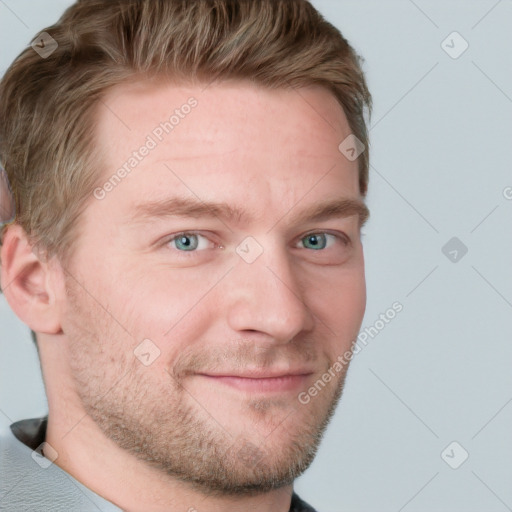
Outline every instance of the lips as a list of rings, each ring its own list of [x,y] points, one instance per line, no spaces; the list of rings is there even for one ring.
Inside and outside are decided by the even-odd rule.
[[[282,392],[295,390],[303,386],[307,379],[313,372],[309,370],[299,370],[289,371],[246,371],[242,373],[197,374],[200,376],[207,379],[213,383],[229,386],[242,391],[251,392]]]

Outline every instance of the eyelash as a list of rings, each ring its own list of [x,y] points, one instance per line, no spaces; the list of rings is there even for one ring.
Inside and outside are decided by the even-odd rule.
[[[301,236],[299,242],[312,235],[317,235],[321,234],[330,235],[336,238],[345,247],[349,247],[351,244],[351,240],[345,235],[339,232],[335,233],[328,231],[312,231]],[[166,248],[174,241],[180,237],[191,235],[202,236],[200,237],[209,238],[201,232],[193,231],[185,231],[174,234],[170,237],[166,238],[163,244]],[[188,257],[196,253],[204,251],[205,250],[200,250],[184,251],[176,249],[173,249],[173,251],[185,257]],[[328,248],[318,250],[310,249],[311,252],[325,252]],[[222,246],[218,244],[215,244],[217,249]]]

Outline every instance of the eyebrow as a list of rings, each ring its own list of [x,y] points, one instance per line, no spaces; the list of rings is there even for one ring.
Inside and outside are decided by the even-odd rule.
[[[225,221],[237,224],[253,222],[254,218],[244,210],[226,203],[201,201],[195,198],[188,198],[173,197],[164,199],[137,204],[128,222],[143,223],[153,219],[172,217],[210,218],[215,217]],[[362,227],[369,217],[369,211],[363,200],[352,198],[339,198],[318,203],[291,216],[290,223],[297,224],[308,222],[316,222],[333,218],[344,218],[356,215],[359,217],[359,226]],[[285,214],[282,218],[289,214]]]

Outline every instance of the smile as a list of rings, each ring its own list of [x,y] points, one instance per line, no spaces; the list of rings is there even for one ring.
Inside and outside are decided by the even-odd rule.
[[[278,376],[264,377],[229,375],[213,375],[200,374],[198,375],[211,381],[237,389],[241,391],[257,393],[271,393],[295,391],[305,385],[306,382],[311,373],[304,373],[300,374],[291,374]]]

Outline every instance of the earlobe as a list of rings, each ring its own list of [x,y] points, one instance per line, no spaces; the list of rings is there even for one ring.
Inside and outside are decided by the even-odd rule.
[[[9,304],[17,316],[34,331],[49,334],[55,334],[61,332],[58,303],[51,266],[44,256],[39,254],[34,250],[23,228],[17,224],[11,224],[6,231],[1,249],[0,279],[2,290]]]

